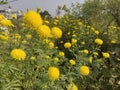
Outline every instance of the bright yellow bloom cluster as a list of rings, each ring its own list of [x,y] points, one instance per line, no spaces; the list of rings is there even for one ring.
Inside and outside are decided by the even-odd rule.
[[[74,44],[77,43],[77,39],[74,38],[73,37],[71,41],[73,45]]]
[[[96,40],[95,38],[95,43],[99,45],[102,45],[103,43],[102,39],[97,38]]]
[[[60,74],[60,72],[58,68],[54,67],[49,67],[48,71],[49,79],[51,80],[55,80],[59,78]]]
[[[60,54],[58,55],[63,57],[65,55],[64,52],[60,51],[59,53]]]
[[[41,16],[36,12],[31,10],[26,13],[24,15],[23,19],[26,24],[30,27],[34,29],[38,28],[41,24],[42,25],[43,22]]]
[[[57,27],[54,27],[51,29],[51,33],[54,38],[61,38],[62,36],[62,30],[61,29]]]
[[[0,25],[4,27],[13,26],[13,25],[11,21],[7,19],[4,19],[0,21]]]
[[[71,65],[75,65],[76,64],[75,60],[71,59],[70,58],[69,62]]]
[[[24,60],[26,57],[26,52],[25,54],[24,50],[20,49],[13,49],[10,54],[12,58],[16,59],[17,60]]]
[[[1,15],[0,13],[0,21],[6,18],[3,16],[5,15]]]
[[[49,43],[49,48],[53,48],[54,47],[54,43],[52,42]]]
[[[86,49],[85,49],[82,51],[86,54],[88,54],[90,52]]]
[[[67,90],[78,90],[78,87],[74,84],[69,84],[67,88]]]
[[[103,52],[102,54],[104,58],[109,58],[110,56],[110,54],[106,52]]]
[[[36,30],[39,36],[45,38],[47,38],[51,36],[51,32],[49,27],[46,25],[42,25]]]
[[[65,48],[70,48],[71,47],[71,43],[70,42],[66,42],[64,45]]]
[[[89,67],[87,66],[80,66],[80,73],[83,75],[88,75],[90,71],[89,72]]]

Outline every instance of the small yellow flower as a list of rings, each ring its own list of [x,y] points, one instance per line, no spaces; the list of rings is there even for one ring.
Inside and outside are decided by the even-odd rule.
[[[0,25],[6,27],[10,26],[14,26],[11,21],[7,19],[2,19],[4,20],[0,21]]]
[[[110,54],[106,52],[104,52],[102,53],[104,58],[109,58],[110,56]]]
[[[71,43],[70,42],[66,42],[64,45],[65,48],[70,48],[71,47]]]
[[[65,55],[64,52],[60,51],[62,52],[59,52],[59,56],[65,57],[63,56]]]
[[[49,43],[49,48],[53,48],[54,47],[54,43],[52,42]]]
[[[86,49],[85,49],[82,51],[86,54],[88,54],[90,52]]]
[[[89,67],[87,66],[80,66],[80,73],[83,75],[88,75],[90,72]]]
[[[80,26],[84,24],[82,22],[78,22],[79,27]]]
[[[111,42],[112,44],[116,44],[118,42],[116,40],[112,40]]]
[[[23,39],[22,44],[27,44],[27,42],[28,41],[24,40]]]
[[[67,90],[78,90],[78,87],[74,84],[69,84],[67,88]]]
[[[58,62],[60,60],[58,59],[60,58],[56,57],[53,59]]]
[[[36,57],[32,56],[31,55],[30,60],[35,60],[35,58]]]
[[[49,60],[51,58],[49,57],[51,56],[47,55],[46,54],[45,59]]]
[[[92,63],[93,59],[93,57],[89,57],[89,62]]]
[[[54,81],[55,80],[59,78],[60,74],[60,72],[58,68],[54,67],[49,67],[48,71],[49,79]]]
[[[61,38],[62,36],[62,30],[61,29],[57,27],[54,27],[51,29],[51,33],[54,38]]]
[[[83,45],[85,45],[85,42],[83,41],[80,43]]]
[[[32,35],[30,34],[26,34],[27,39],[31,39],[32,37]]]
[[[21,35],[19,34],[15,34],[15,38],[19,40],[20,38],[21,40]]]
[[[76,61],[72,59],[70,61],[69,59],[69,63],[72,65],[75,65],[76,63]]]
[[[0,14],[0,21],[6,18],[5,17],[5,16]]]
[[[10,54],[12,58],[16,59],[17,60],[24,60],[26,57],[26,53],[21,49],[13,49]]]
[[[94,52],[92,53],[96,56],[98,56],[98,52]]]
[[[95,43],[99,45],[102,45],[103,43],[102,39],[97,38],[96,40],[95,38]]]
[[[99,32],[100,31],[95,30],[95,32],[94,30],[95,34],[97,34],[98,36]]]
[[[49,27],[46,25],[42,25],[36,30],[39,36],[45,38],[47,38],[51,36],[51,32]]]
[[[72,42],[71,40],[72,44],[73,44],[77,43],[77,39],[72,38]]]

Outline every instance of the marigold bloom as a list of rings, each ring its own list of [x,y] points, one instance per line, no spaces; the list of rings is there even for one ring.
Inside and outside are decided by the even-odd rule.
[[[31,56],[30,59],[31,60],[35,60],[35,56]]]
[[[102,39],[97,38],[96,40],[95,38],[95,43],[99,45],[102,45],[103,43]]]
[[[71,43],[72,41],[72,45],[73,44],[77,43],[77,39],[72,38]]]
[[[86,54],[88,54],[90,52],[86,49],[85,49],[82,51]]]
[[[26,34],[27,39],[31,39],[32,37],[32,35],[30,34]]]
[[[67,90],[78,90],[78,87],[74,84],[69,84],[67,88]]]
[[[80,66],[80,73],[83,75],[88,75],[90,71],[89,72],[89,67],[87,66]]]
[[[39,14],[36,12],[32,10],[28,11],[28,12],[24,14],[23,21],[30,27],[34,29],[38,28],[41,24],[42,25],[43,22],[41,17],[40,14]]]
[[[2,19],[4,20],[0,21],[0,25],[5,27],[12,26],[13,26],[12,22],[11,21],[7,19]]]
[[[94,30],[95,34],[97,34],[98,36],[99,32],[100,31],[95,30],[95,32]]]
[[[55,80],[59,78],[60,74],[60,72],[58,68],[54,67],[49,67],[48,71],[49,79],[51,80]]]
[[[70,42],[66,42],[64,45],[65,48],[70,48],[71,47],[71,43]]]
[[[51,36],[51,32],[49,27],[46,25],[42,25],[38,28],[37,32],[40,37],[47,38]]]
[[[1,15],[0,13],[0,21],[6,18],[3,16],[5,15]]]
[[[71,59],[70,61],[69,59],[69,63],[72,65],[75,65],[76,64],[75,60]]]
[[[12,58],[16,59],[17,60],[24,60],[26,57],[26,53],[21,49],[13,49],[10,54]]]
[[[5,35],[0,35],[0,39],[4,41],[7,41],[9,38],[9,36]]]
[[[51,29],[51,33],[54,38],[61,38],[62,36],[62,30],[61,29],[57,27],[54,27]]]
[[[58,59],[60,58],[56,57],[53,59],[58,62],[60,60]]]
[[[110,54],[106,52],[103,52],[102,54],[104,58],[109,58],[110,56]]]
[[[52,42],[49,43],[49,48],[53,48],[54,47],[54,43]]]
[[[60,51],[62,52],[59,52],[59,56],[63,56],[62,57],[65,55],[64,52]]]

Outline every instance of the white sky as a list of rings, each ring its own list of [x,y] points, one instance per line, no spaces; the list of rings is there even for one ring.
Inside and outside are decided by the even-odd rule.
[[[61,6],[62,4],[62,7],[65,3],[66,5],[66,6],[70,7],[71,3],[74,2],[72,3],[77,2],[83,3],[85,0],[17,0],[19,1],[9,3],[7,6],[11,5],[9,6],[11,6],[13,10],[21,10],[26,11],[28,9],[36,10],[37,6],[38,7],[42,8],[42,11],[46,10],[50,12],[49,13],[52,15],[55,15],[56,14],[56,10],[58,5]]]

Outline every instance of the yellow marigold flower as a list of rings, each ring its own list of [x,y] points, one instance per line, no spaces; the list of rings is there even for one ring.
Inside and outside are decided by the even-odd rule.
[[[5,27],[12,26],[13,26],[12,22],[11,21],[7,19],[2,19],[4,20],[0,21],[0,25]]]
[[[77,39],[72,38],[72,42],[71,40],[72,44],[73,44],[77,43]]]
[[[59,56],[63,56],[62,57],[65,55],[64,52],[59,52]]]
[[[0,35],[0,39],[6,41],[9,39],[9,36],[4,35]]]
[[[47,38],[48,39],[44,39],[44,43],[49,44],[50,40]]]
[[[49,60],[51,58],[49,57],[51,56],[47,55],[46,54],[45,59]]]
[[[112,44],[116,44],[117,41],[116,40],[112,40],[111,42]]]
[[[26,34],[26,37],[29,39],[33,38],[32,37],[32,35],[30,34]]]
[[[30,60],[35,60],[35,58],[36,57],[32,56],[31,55]]]
[[[41,17],[40,14],[39,14],[36,12],[31,10],[29,11],[28,12],[24,14],[23,21],[30,27],[35,29],[39,27],[41,25],[42,25],[43,22]]]
[[[89,72],[89,67],[87,66],[80,66],[80,73],[83,75],[88,75],[90,71]]]
[[[26,54],[24,50],[20,49],[13,49],[10,54],[12,58],[16,59],[17,60],[24,60],[26,58]]]
[[[71,36],[75,37],[78,35],[74,34]]]
[[[78,87],[74,84],[69,84],[67,88],[67,90],[78,90]]]
[[[109,58],[110,56],[110,54],[106,52],[103,52],[102,54],[104,58]]]
[[[102,45],[103,43],[103,41],[101,39],[97,38],[96,40],[95,38],[95,43],[99,45]]]
[[[80,26],[84,24],[82,22],[78,22],[79,27]]]
[[[47,24],[49,24],[49,21],[45,20],[44,22]]]
[[[49,27],[46,25],[42,25],[38,28],[37,32],[40,37],[47,38],[51,36],[51,32]]]
[[[58,68],[54,67],[49,67],[48,71],[49,79],[51,80],[55,80],[59,78],[60,74],[60,72]]]
[[[53,48],[54,47],[54,43],[52,42],[49,43],[49,48]]]
[[[93,59],[93,57],[89,57],[89,62],[92,63]]]
[[[120,61],[120,58],[117,58],[118,61]]]
[[[86,54],[88,54],[90,52],[86,49],[85,49],[82,51]]]
[[[23,39],[22,44],[27,44],[27,42],[28,41],[24,40]]]
[[[94,30],[95,34],[97,34],[98,36],[99,32],[100,31],[95,30],[95,32]]]
[[[71,47],[71,43],[70,42],[66,42],[64,45],[65,48],[70,48]]]
[[[60,60],[58,59],[60,58],[56,57],[53,59],[58,62]]]
[[[51,33],[54,38],[61,38],[62,36],[62,30],[61,29],[57,27],[54,27],[51,29]]]
[[[15,38],[17,39],[21,39],[21,35],[19,34],[15,34]]]
[[[96,56],[98,56],[98,52],[94,52],[92,53]]]
[[[0,21],[6,18],[3,16],[5,15],[1,15],[0,13]]]
[[[80,43],[83,45],[85,45],[85,42],[83,41]]]
[[[12,14],[11,17],[15,19],[17,19],[17,16],[14,14]]]
[[[69,63],[72,65],[75,65],[76,63],[76,61],[72,59],[70,61],[69,59]]]

